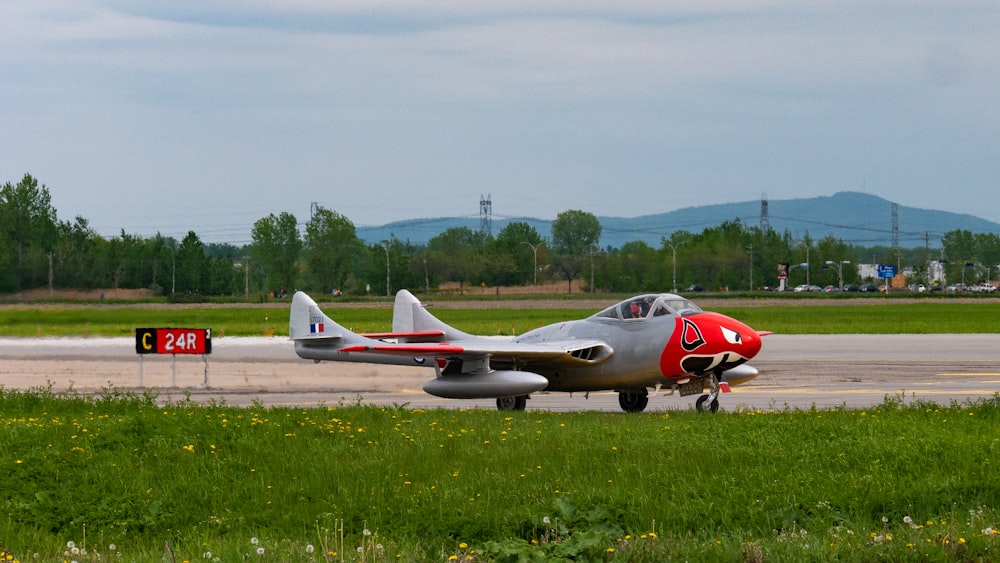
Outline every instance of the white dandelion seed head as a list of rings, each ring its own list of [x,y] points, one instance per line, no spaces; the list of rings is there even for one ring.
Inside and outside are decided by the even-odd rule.
[[[363,547],[359,546],[357,549],[357,552],[360,554],[362,554],[364,551]]]
[[[253,545],[257,545],[259,544],[259,540],[257,537],[253,537],[250,539],[250,543]]]
[[[305,547],[305,551],[310,554],[314,552],[314,546],[311,544],[307,544]]]
[[[264,555],[265,553],[265,548],[263,547],[258,547],[256,551],[257,555]]]
[[[116,551],[116,544],[113,543],[109,545],[109,551]]]
[[[203,558],[206,559],[211,559],[212,557],[212,553],[209,551],[207,551],[203,553]]]
[[[77,555],[81,553],[79,548],[75,546],[73,546],[70,550],[70,551],[73,555]]]
[[[371,536],[372,534],[372,533],[369,529],[365,528],[364,530],[363,528],[363,535],[366,536]]]
[[[908,525],[912,524],[912,518],[908,515],[907,515],[903,517],[903,522]]]
[[[888,517],[884,516],[881,519],[883,523],[888,523],[889,520]]]
[[[551,522],[549,517],[548,516],[544,516],[546,517],[543,517],[543,523],[547,525],[549,525]]]

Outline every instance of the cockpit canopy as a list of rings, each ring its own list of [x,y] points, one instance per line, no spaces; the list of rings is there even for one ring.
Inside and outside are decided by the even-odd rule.
[[[632,321],[667,315],[683,316],[703,312],[699,307],[687,299],[676,294],[665,293],[661,294],[649,294],[637,296],[623,301],[592,316],[592,318],[603,319],[612,319],[626,321]]]

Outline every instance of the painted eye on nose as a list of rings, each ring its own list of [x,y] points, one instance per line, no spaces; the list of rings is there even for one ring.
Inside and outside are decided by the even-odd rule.
[[[742,339],[741,335],[737,332],[727,328],[721,326],[721,330],[725,339],[732,344],[742,344]]]

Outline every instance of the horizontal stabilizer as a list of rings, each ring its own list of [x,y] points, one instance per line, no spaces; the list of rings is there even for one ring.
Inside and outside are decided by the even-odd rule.
[[[411,356],[428,356],[441,357],[459,355],[465,351],[461,346],[447,345],[425,344],[421,345],[417,344],[387,344],[382,345],[357,345],[341,348],[341,352],[373,352]]]
[[[408,332],[364,333],[360,335],[371,339],[384,340],[394,340],[398,342],[412,343],[431,342],[437,342],[441,341],[444,335],[444,331],[411,331]]]

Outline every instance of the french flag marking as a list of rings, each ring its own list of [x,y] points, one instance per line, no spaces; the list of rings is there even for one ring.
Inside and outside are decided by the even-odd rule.
[[[324,333],[324,325],[321,321],[320,323],[310,323],[310,334]]]

